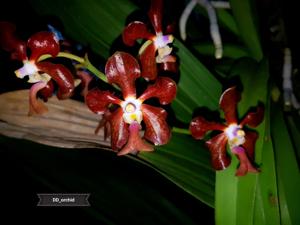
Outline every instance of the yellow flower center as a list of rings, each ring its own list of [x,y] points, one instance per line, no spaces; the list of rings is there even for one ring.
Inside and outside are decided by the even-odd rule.
[[[228,142],[231,148],[238,146],[239,146],[245,143],[245,132],[240,128],[242,127],[236,124],[232,124],[226,128],[225,133],[228,139]]]

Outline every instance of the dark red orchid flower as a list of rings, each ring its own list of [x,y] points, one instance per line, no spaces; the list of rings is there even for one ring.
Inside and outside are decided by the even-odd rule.
[[[151,33],[148,29],[147,25],[143,22],[135,21],[129,24],[124,30],[122,36],[124,43],[129,46],[134,46],[136,39],[147,39],[148,41],[144,43],[139,52],[139,57],[141,62],[142,70],[142,77],[148,80],[154,80],[157,75],[157,63],[163,64],[162,69],[171,71],[172,73],[177,71],[176,61],[176,57],[171,55],[172,49],[168,44],[173,43],[174,38],[171,34],[165,35],[163,34],[162,25],[162,20],[163,0],[152,0],[150,9],[148,15],[154,29],[155,34]]]
[[[118,85],[121,89],[124,101],[120,99],[108,91],[103,91],[96,89],[89,91],[86,97],[86,102],[89,108],[94,112],[98,114],[104,114],[112,103],[113,104],[120,106],[105,118],[110,124],[112,150],[120,150],[117,155],[124,155],[129,153],[133,153],[141,151],[154,151],[153,146],[143,140],[140,135],[141,128],[141,122],[144,121],[145,127],[144,138],[150,141],[156,145],[162,145],[167,143],[171,136],[171,131],[166,121],[167,112],[163,109],[142,103],[146,100],[153,97],[158,98],[159,102],[164,105],[169,103],[175,98],[177,89],[176,84],[172,79],[165,77],[159,77],[154,84],[148,86],[144,92],[137,99],[135,85],[135,80],[141,76],[140,68],[136,59],[128,53],[121,52],[117,52],[110,57],[106,64],[105,71],[106,76],[109,83]]]
[[[260,171],[252,165],[251,161],[254,161],[254,150],[256,141],[258,137],[257,133],[253,131],[243,130],[244,126],[247,125],[253,128],[258,126],[262,122],[264,115],[264,111],[263,107],[257,107],[255,112],[249,112],[239,124],[236,113],[236,108],[238,103],[241,99],[241,96],[235,87],[231,87],[223,93],[220,99],[220,107],[224,112],[226,124],[222,124],[205,120],[203,117],[199,116],[193,119],[190,124],[190,129],[192,136],[196,139],[202,139],[207,132],[211,130],[217,130],[223,132],[205,142],[211,153],[213,167],[217,170],[222,170],[228,167],[231,161],[226,152],[226,144],[228,143],[232,153],[237,156],[240,162],[239,168],[237,169],[236,176],[244,176],[249,172],[256,173]]]
[[[64,99],[68,98],[73,94],[74,86],[74,81],[71,72],[64,66],[60,64],[56,64],[46,61],[39,62],[38,60],[41,55],[49,54],[53,57],[57,56],[60,50],[59,43],[52,32],[39,32],[33,35],[28,39],[27,43],[19,39],[15,35],[15,31],[16,29],[14,25],[8,22],[0,22],[0,46],[11,54],[11,58],[23,62],[23,66],[19,69],[15,71],[17,77],[22,78],[29,76],[28,83],[34,83],[30,90],[30,108],[29,115],[36,113],[37,114],[41,114],[47,111],[46,106],[41,102],[37,100],[37,94],[39,93],[45,102],[50,97],[54,91],[53,79],[55,81],[59,88],[56,96],[60,99]],[[27,49],[30,48],[30,57],[27,56]]]
[[[80,93],[84,98],[85,99],[89,89],[89,85],[91,82],[93,78],[91,74],[84,70],[77,70],[76,73],[77,77],[79,77],[81,87],[82,87],[81,93]],[[75,86],[77,86],[76,84]]]

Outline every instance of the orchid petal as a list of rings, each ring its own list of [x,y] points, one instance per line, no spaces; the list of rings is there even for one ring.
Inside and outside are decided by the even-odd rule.
[[[178,73],[178,64],[175,62],[171,62],[167,61],[169,62],[160,63],[159,66],[159,71],[166,71],[174,73]]]
[[[87,95],[86,96],[86,103],[90,110],[94,112],[94,113],[101,114],[105,112],[107,108],[108,105],[112,103],[115,104],[121,104],[121,100],[116,97],[108,91],[102,91],[98,89],[94,89],[90,91],[89,91]]]
[[[81,82],[82,89],[81,94],[84,98],[85,98],[88,92],[88,89],[89,85],[93,78],[88,72],[81,70],[83,71],[77,71],[76,75],[80,78]]]
[[[161,64],[169,63],[174,64],[176,61],[177,60],[175,56],[172,55],[167,55],[162,58],[159,58],[159,60],[158,60],[159,54],[156,58],[157,63],[163,63]],[[170,48],[171,50],[172,51],[172,48]],[[170,54],[172,52],[169,53]],[[168,68],[167,66],[166,68]]]
[[[135,81],[141,74],[138,62],[137,61],[134,57],[127,53],[123,52],[117,52],[108,59],[108,60],[105,67],[105,73],[109,82],[110,83],[114,83],[118,85],[122,90],[123,96],[126,100],[127,97],[135,97],[136,95],[135,85]]]
[[[47,82],[45,87],[38,92],[38,95],[45,101],[43,102],[47,102],[48,101],[48,97],[49,99],[52,95],[54,91],[54,85],[52,80],[51,80]]]
[[[143,115],[143,120],[145,123],[146,127],[144,137],[148,140],[154,143],[154,145],[162,145],[167,143],[171,137],[171,131],[166,121],[167,113],[164,109],[156,107],[151,106],[146,104],[142,104],[141,108]]]
[[[264,108],[261,106],[260,106],[256,108],[256,112],[249,112],[244,118],[240,124],[242,126],[247,125],[254,128],[255,127],[257,127],[262,121],[264,117]]]
[[[174,21],[173,23],[169,24],[166,26],[164,34],[171,34],[175,33],[176,28],[176,24]]]
[[[38,91],[39,91],[45,87],[46,87],[47,83],[45,82],[39,82],[32,85],[32,87],[30,89],[29,104],[30,108],[28,114],[30,116],[36,114],[42,114],[47,112],[48,110],[46,106],[41,101],[37,99],[37,95]]]
[[[16,28],[14,24],[8,22],[2,21],[0,23],[0,47],[6,51],[7,51],[11,53],[11,58],[16,60],[23,61],[27,59],[26,50],[26,43],[15,36],[15,32]]]
[[[256,141],[258,138],[258,134],[256,132],[250,131],[246,131],[245,138],[245,142],[242,146],[245,150],[248,156],[251,160],[254,160],[254,152]]]
[[[155,97],[159,99],[159,102],[163,105],[165,105],[171,103],[172,101],[176,96],[177,87],[175,82],[171,79],[166,77],[159,77],[153,85],[148,86],[146,90],[144,92],[139,98],[139,100],[144,101],[150,98]]]
[[[113,150],[116,151],[119,149],[121,149],[126,143],[129,137],[129,135],[128,124],[124,122],[123,117],[123,112],[122,108],[118,108],[115,112],[113,112],[110,118],[111,135],[111,145]]]
[[[37,68],[41,71],[51,76],[51,77],[57,84],[59,88],[58,90],[57,97],[60,99],[65,99],[71,97],[75,88],[74,83],[73,75],[71,73],[66,67],[60,64],[55,64],[48,62],[38,62],[40,63],[36,63]]]
[[[124,148],[120,151],[119,151],[117,155],[119,156],[124,155],[131,153],[135,153],[137,151],[148,151],[146,152],[152,151],[154,150],[153,146],[142,140],[139,134],[139,132],[141,128],[140,124],[138,122],[134,122],[130,124],[129,129],[129,138],[127,143]]]
[[[237,148],[232,150],[232,151],[237,157],[240,162],[240,164],[237,170],[235,175],[238,176],[243,176],[247,174],[248,172],[257,173],[259,172],[259,170],[253,166],[249,160],[247,155],[245,151],[242,147],[234,147]]]
[[[41,55],[48,54],[49,54],[53,57],[56,57],[60,50],[59,42],[56,38],[54,34],[51,32],[42,31],[44,32],[39,32],[35,34],[30,37],[26,45],[30,48],[31,52],[30,60],[33,61],[37,61]]]
[[[111,127],[110,122],[112,114],[108,108],[104,113],[102,118],[99,122],[99,123],[96,129],[95,130],[95,134],[98,134],[99,131],[103,126],[104,130],[104,141],[109,137],[111,136]]]
[[[225,134],[226,133],[222,133],[220,134],[219,134],[214,137],[206,142],[206,144],[210,151],[211,155],[211,161],[213,166],[215,170],[222,170],[228,167],[231,161],[231,160],[227,155],[226,148],[227,138]]]
[[[213,130],[217,130],[222,131],[227,128],[226,127],[225,125],[219,123],[207,121],[203,117],[199,116],[194,118],[193,119],[190,124],[189,129],[192,135],[195,139],[203,139],[204,136],[208,131]]]
[[[161,0],[151,0],[151,4],[150,9],[148,13],[148,15],[155,31],[158,35],[158,33],[162,33],[162,17],[163,5],[163,1]]]
[[[151,40],[154,35],[149,32],[146,24],[143,23],[138,21],[135,21],[131,23],[123,30],[122,37],[124,43],[129,46],[133,46],[134,45],[136,40],[139,39],[146,39]]]
[[[154,44],[155,43],[151,43],[142,51],[138,54],[140,54],[139,57],[141,63],[142,71],[142,77],[146,79],[147,80],[152,80],[156,79],[157,75],[157,71],[156,56],[156,48]]]
[[[238,102],[241,100],[241,96],[236,87],[231,87],[224,91],[221,97],[220,98],[220,103],[219,101],[220,108],[224,111],[225,119],[228,125],[233,123],[237,124],[237,115],[236,111]]]

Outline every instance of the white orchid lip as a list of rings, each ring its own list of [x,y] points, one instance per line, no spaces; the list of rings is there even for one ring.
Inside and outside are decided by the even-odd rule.
[[[228,142],[231,148],[238,146],[239,146],[245,143],[245,132],[243,131],[241,126],[236,124],[231,124],[225,129],[225,133],[228,139]]]
[[[38,69],[34,63],[29,61],[24,61],[23,63],[23,67],[22,67],[19,69],[15,71],[15,73],[17,77],[22,79],[26,76],[28,75],[29,76],[34,74],[38,72]]]
[[[39,74],[39,70],[38,69],[34,63],[29,61],[25,61],[23,62],[24,66],[19,69],[15,71],[15,73],[17,77],[22,79],[26,76],[30,77],[29,78],[27,82],[30,83],[36,83],[42,81],[47,83],[51,78],[48,74],[45,73]]]
[[[173,42],[174,39],[173,35],[163,35],[160,33],[158,34],[157,34],[153,41],[154,41],[155,46],[158,48],[163,48],[167,45]]]
[[[139,100],[133,97],[127,97],[126,100],[121,103],[121,106],[123,110],[123,118],[126,123],[130,124],[136,121],[140,124],[143,118],[141,107],[142,102]]]

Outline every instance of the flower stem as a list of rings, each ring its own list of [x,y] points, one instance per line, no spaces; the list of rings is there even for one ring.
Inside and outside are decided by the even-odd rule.
[[[70,59],[75,61],[79,63],[80,64],[76,66],[80,68],[85,68],[95,75],[96,76],[103,81],[107,83],[108,82],[106,77],[105,74],[100,71],[95,67],[92,65],[87,56],[86,54],[84,58],[83,58],[70,53],[64,52],[59,52],[59,54],[55,57],[61,57]],[[51,55],[47,54],[45,54],[40,57],[38,61],[41,61],[52,57]]]
[[[85,64],[85,59],[83,58],[70,53],[64,52],[58,52],[60,53],[56,56],[58,57],[62,57],[74,60],[78,62],[78,63]]]
[[[189,130],[187,129],[175,127],[173,127],[172,130],[172,132],[177,133],[189,135],[191,134]]]

